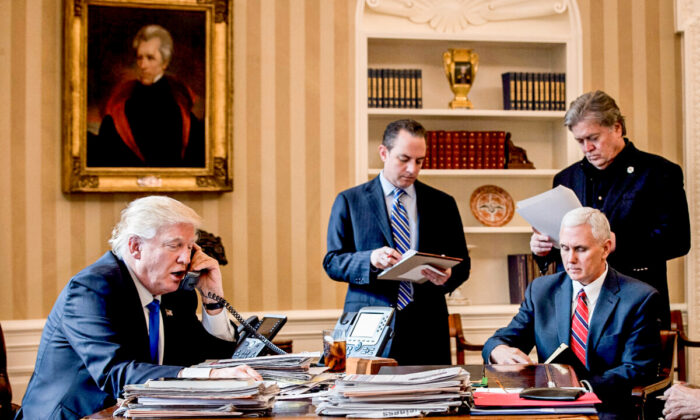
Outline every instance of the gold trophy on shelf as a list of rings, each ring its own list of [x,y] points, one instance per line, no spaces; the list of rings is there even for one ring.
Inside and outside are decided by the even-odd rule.
[[[443,54],[443,60],[445,72],[451,88],[455,96],[449,104],[449,109],[456,109],[461,108],[472,109],[474,104],[466,97],[473,84],[476,74],[478,66],[478,54],[471,49],[463,49],[451,48]]]

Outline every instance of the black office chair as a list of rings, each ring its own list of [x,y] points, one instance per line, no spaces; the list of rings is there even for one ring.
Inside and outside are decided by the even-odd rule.
[[[0,420],[6,420],[13,419],[17,410],[20,409],[18,405],[12,403],[12,391],[7,372],[7,367],[6,350],[4,336],[1,325],[0,327]]]

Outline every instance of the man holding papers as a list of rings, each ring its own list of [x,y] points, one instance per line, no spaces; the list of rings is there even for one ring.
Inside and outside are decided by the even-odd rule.
[[[349,283],[344,310],[353,313],[366,306],[391,306],[397,309],[394,315],[394,338],[383,355],[394,358],[401,364],[450,364],[448,313],[444,295],[453,291],[469,277],[470,263],[462,223],[455,200],[450,196],[416,180],[426,155],[425,130],[418,122],[411,120],[398,120],[387,125],[379,151],[383,165],[382,173],[373,180],[340,193],[336,199],[331,212],[327,237],[327,253],[322,264],[328,275],[334,280]],[[462,262],[450,269],[436,271],[423,269],[422,274],[429,280],[421,284],[404,281],[376,279],[381,271],[398,263],[403,253],[411,249],[433,254],[461,258]]]
[[[607,264],[606,260],[612,248],[610,227],[604,213],[589,207],[582,207],[570,211],[563,217],[560,233],[561,255],[566,271],[535,279],[527,289],[525,299],[516,315],[507,327],[500,329],[484,344],[483,357],[486,362],[501,364],[533,363],[527,355],[535,345],[539,361],[545,361],[562,344],[567,344],[586,369],[582,376],[589,381],[594,391],[603,402],[602,411],[612,416],[630,409],[630,392],[633,387],[652,381],[656,372],[658,354],[660,350],[660,335],[657,317],[660,306],[660,295],[651,286],[619,273]]]
[[[555,175],[553,186],[563,185],[573,190],[583,205],[599,209],[607,216],[613,233],[611,254],[608,260],[611,266],[620,272],[648,283],[658,290],[662,299],[661,321],[664,328],[670,325],[670,310],[665,261],[687,254],[690,248],[690,226],[687,202],[684,190],[682,170],[679,166],[659,156],[640,151],[626,137],[625,121],[614,99],[602,91],[588,92],[573,101],[565,116],[565,123],[582,149],[585,158]],[[558,260],[558,252],[552,252],[553,240],[536,232],[531,237],[531,251],[538,257],[542,266]]]

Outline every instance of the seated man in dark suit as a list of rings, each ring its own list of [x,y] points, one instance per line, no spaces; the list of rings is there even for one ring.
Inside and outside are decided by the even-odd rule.
[[[58,297],[44,327],[34,371],[23,400],[17,419],[79,418],[115,404],[125,384],[141,383],[161,377],[225,377],[262,379],[259,374],[247,366],[223,369],[183,368],[211,358],[228,358],[234,353],[235,332],[222,308],[221,304],[204,297],[208,291],[223,296],[221,273],[217,261],[203,253],[195,243],[197,230],[202,220],[192,209],[173,199],[161,196],[152,196],[135,200],[122,212],[121,221],[114,227],[110,241],[112,250],[71,279]],[[202,271],[198,287],[203,296],[202,323],[198,319],[196,313],[198,299],[194,291],[177,290],[187,271]]]
[[[660,308],[660,297],[657,291],[647,284],[621,274],[608,266],[606,259],[611,250],[611,236],[608,221],[599,210],[583,207],[568,212],[561,222],[560,241],[562,260],[566,271],[535,279],[527,289],[525,299],[516,315],[507,327],[500,329],[484,344],[483,357],[485,361],[498,364],[533,363],[527,355],[535,345],[539,361],[543,362],[563,343],[568,345],[587,369],[587,378],[594,391],[603,402],[601,410],[612,417],[621,410],[630,409],[629,398],[632,387],[645,384],[655,375],[660,344],[659,318]]]

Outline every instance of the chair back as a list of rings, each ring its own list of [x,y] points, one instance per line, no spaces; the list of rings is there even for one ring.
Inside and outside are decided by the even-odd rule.
[[[449,329],[450,341],[454,338],[456,347],[456,359],[457,365],[465,365],[465,351],[480,351],[483,349],[483,345],[474,344],[470,343],[465,339],[460,314],[449,314]]]
[[[677,341],[677,350],[676,354],[677,360],[677,365],[676,370],[678,373],[678,380],[685,382],[687,379],[687,369],[686,348],[691,347],[700,347],[700,341],[693,341],[688,338],[685,332],[683,321],[682,312],[679,310],[671,310],[671,329],[677,332],[678,336]]]

